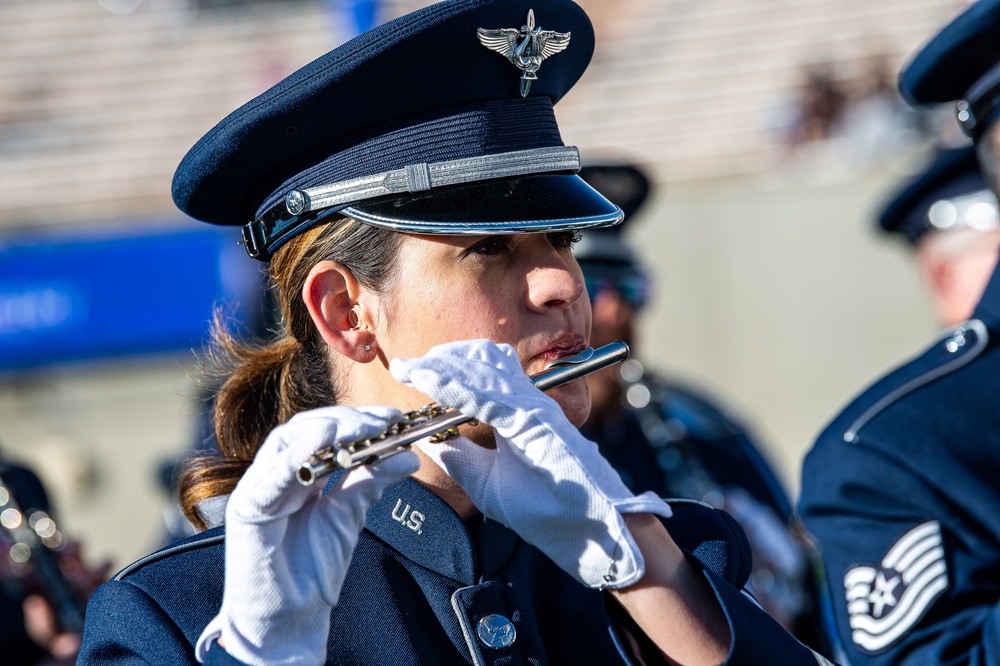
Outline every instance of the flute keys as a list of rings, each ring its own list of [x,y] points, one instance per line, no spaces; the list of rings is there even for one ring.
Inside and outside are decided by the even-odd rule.
[[[432,443],[439,443],[458,437],[460,433],[456,426],[440,432],[433,434],[427,440]]]
[[[477,629],[477,634],[481,642],[486,646],[492,649],[504,649],[513,644],[516,638],[516,630],[510,620],[501,615],[491,614],[480,619]]]

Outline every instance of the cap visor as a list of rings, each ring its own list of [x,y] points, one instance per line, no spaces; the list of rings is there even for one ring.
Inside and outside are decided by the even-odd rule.
[[[462,235],[539,232],[566,229],[581,229],[609,226],[620,223],[623,218],[623,212],[576,175],[536,175],[509,179],[486,181],[376,199],[352,205],[340,211],[344,215],[375,226],[411,233]]]

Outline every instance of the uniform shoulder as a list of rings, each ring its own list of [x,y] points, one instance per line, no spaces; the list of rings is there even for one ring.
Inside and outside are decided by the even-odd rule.
[[[149,575],[157,569],[163,567],[171,567],[197,560],[217,558],[221,556],[225,536],[223,527],[216,527],[164,547],[126,566],[113,576],[113,580],[135,579],[144,575]]]
[[[742,527],[731,515],[697,500],[671,498],[667,500],[672,512],[671,518],[661,519],[679,546],[694,555],[707,567],[738,589],[742,589],[749,579],[752,566],[752,556],[750,544]]]
[[[224,581],[224,535],[221,528],[216,528],[161,549],[127,566],[98,588],[89,600],[80,664],[108,663],[108,656],[125,654],[148,658],[143,663],[193,664],[193,644],[220,607]]]
[[[817,442],[834,441],[857,442],[862,431],[883,416],[893,406],[906,401],[920,413],[930,416],[935,414],[935,392],[924,390],[939,380],[952,383],[957,379],[964,381],[965,373],[978,371],[978,363],[988,356],[990,333],[988,327],[979,319],[971,319],[945,331],[919,354],[882,376],[848,403],[823,431]]]
[[[165,608],[185,603],[186,595],[195,588],[201,594],[221,596],[224,573],[224,531],[220,526],[165,547],[130,564],[114,575],[107,585],[126,584],[140,589]]]

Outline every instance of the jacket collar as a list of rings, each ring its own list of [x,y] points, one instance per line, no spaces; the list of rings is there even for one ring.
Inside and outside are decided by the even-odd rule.
[[[476,577],[492,577],[514,552],[518,539],[514,532],[493,521],[482,519],[475,540],[464,522],[443,499],[413,479],[406,479],[387,488],[379,501],[372,506],[367,515],[366,529],[411,561],[468,586],[476,584]]]

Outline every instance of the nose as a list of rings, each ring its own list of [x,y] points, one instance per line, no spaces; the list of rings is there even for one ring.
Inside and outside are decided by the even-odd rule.
[[[553,248],[544,254],[544,261],[539,261],[528,273],[528,292],[527,299],[529,309],[540,312],[553,309],[565,309],[578,302],[586,293],[582,273],[574,258],[568,252],[560,252]]]

